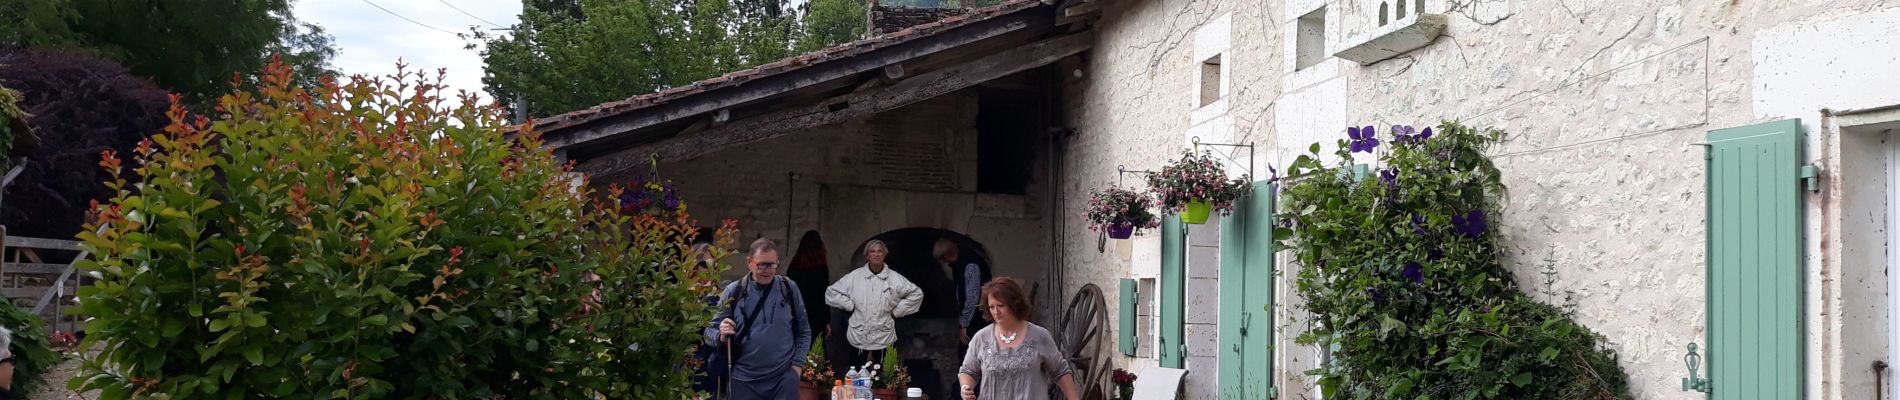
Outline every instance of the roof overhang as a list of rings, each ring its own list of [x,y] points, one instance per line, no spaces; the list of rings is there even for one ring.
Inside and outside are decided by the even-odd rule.
[[[1047,64],[1087,49],[1093,40],[1087,33],[1067,33],[1057,21],[1071,17],[1055,6],[1034,0],[1010,2],[933,22],[697,82],[692,84],[536,121],[548,146],[573,158],[584,158],[673,137],[686,130],[697,130],[682,147],[699,147],[750,141],[779,134],[788,118],[814,118],[813,113],[840,117],[885,110],[954,91],[1004,75]],[[693,151],[655,151],[667,159],[694,156]]]

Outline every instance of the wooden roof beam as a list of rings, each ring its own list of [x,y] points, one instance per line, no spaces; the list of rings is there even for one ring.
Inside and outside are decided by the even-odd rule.
[[[960,47],[971,43],[1036,26],[1039,18],[1047,18],[1047,12],[1039,13],[1031,9],[960,27],[899,45],[863,54],[825,61],[793,71],[764,78],[738,86],[715,90],[559,130],[546,136],[547,146],[563,150],[608,139],[621,134],[684,118],[742,105],[793,90],[880,69],[888,65]]]
[[[675,161],[695,158],[727,147],[775,138],[806,129],[834,124],[891,110],[1031,69],[1047,65],[1091,48],[1094,40],[1092,32],[1083,32],[1049,39],[909,78],[888,86],[856,92],[803,106],[786,109],[736,121],[701,132],[643,145],[617,153],[655,154],[663,161]],[[606,157],[599,162],[631,165],[588,165],[586,169],[598,174],[612,173],[646,161],[646,157],[621,157]]]

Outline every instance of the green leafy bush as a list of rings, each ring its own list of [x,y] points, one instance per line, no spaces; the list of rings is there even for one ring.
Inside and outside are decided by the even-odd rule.
[[[700,298],[713,293],[716,268],[696,268],[686,248],[695,224],[680,213],[620,212],[617,189],[597,197],[574,179],[527,125],[508,138],[501,110],[464,95],[443,107],[438,82],[400,72],[389,81],[362,79],[305,89],[294,84],[288,68],[275,63],[265,70],[255,91],[223,96],[215,118],[188,115],[175,96],[168,127],[138,147],[129,166],[110,153],[101,166],[143,178],[135,185],[109,181],[118,197],[93,209],[103,234],[82,233],[83,246],[99,256],[81,266],[103,277],[81,291],[82,313],[92,317],[84,347],[98,351],[70,387],[101,390],[102,398],[528,398],[575,399],[592,397],[674,399],[690,388],[690,372],[680,367],[709,315]],[[730,247],[731,222],[721,228],[718,249]]]
[[[1498,238],[1488,223],[1505,191],[1497,169],[1483,152],[1503,136],[1446,122],[1435,137],[1431,128],[1394,127],[1393,139],[1383,152],[1373,127],[1351,128],[1349,138],[1338,142],[1337,164],[1328,167],[1318,161],[1321,145],[1315,144],[1292,164],[1283,193],[1282,238],[1301,266],[1296,285],[1314,319],[1299,343],[1334,348],[1333,362],[1308,373],[1319,376],[1325,395],[1361,399],[1628,399],[1627,377],[1600,335],[1575,322],[1560,308],[1536,302],[1518,289],[1510,271],[1500,264]],[[1380,161],[1375,178],[1352,173],[1352,154],[1373,153]]]
[[[17,107],[19,97],[17,93],[0,85],[0,173],[4,173],[3,169],[12,167],[12,148],[15,135],[25,135],[27,115]]]
[[[37,316],[7,301],[0,301],[0,325],[11,331],[10,351],[14,356],[14,372],[11,392],[22,395],[36,393],[44,383],[44,374],[62,361],[63,357],[53,349],[42,320]]]

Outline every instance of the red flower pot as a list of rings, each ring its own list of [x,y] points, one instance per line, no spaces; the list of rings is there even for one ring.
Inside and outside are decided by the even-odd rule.
[[[826,398],[825,393],[822,393],[816,385],[812,382],[801,381],[798,389],[800,400],[822,400]]]

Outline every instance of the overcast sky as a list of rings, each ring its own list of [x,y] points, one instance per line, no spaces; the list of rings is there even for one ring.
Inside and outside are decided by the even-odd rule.
[[[346,74],[386,75],[394,72],[399,58],[413,71],[419,68],[432,72],[437,68],[447,68],[446,84],[451,95],[457,90],[481,92],[482,62],[476,50],[463,49],[466,42],[454,33],[468,33],[470,27],[477,26],[485,30],[514,24],[521,9],[521,0],[295,0],[293,13],[298,19],[322,26],[334,39],[340,53],[331,64]]]

